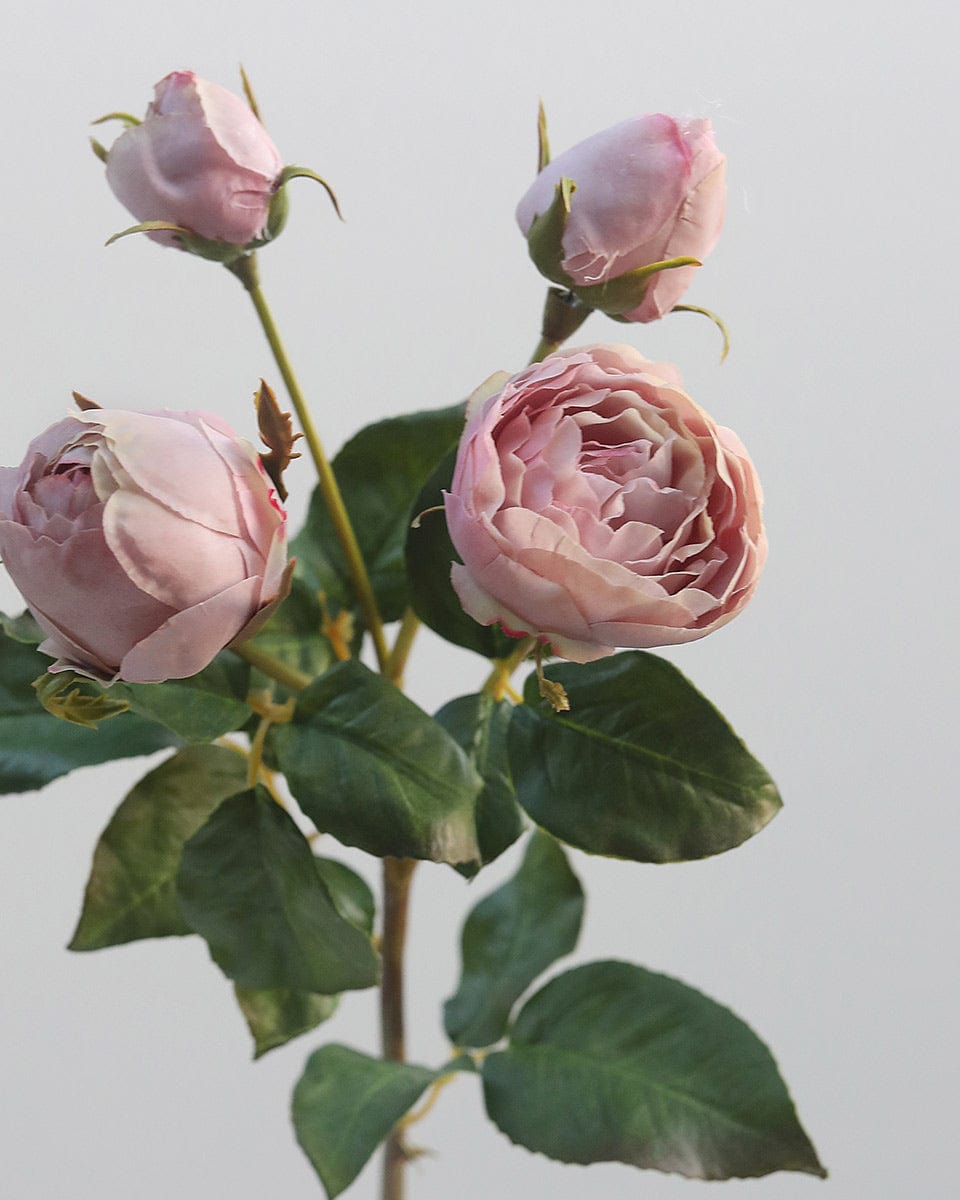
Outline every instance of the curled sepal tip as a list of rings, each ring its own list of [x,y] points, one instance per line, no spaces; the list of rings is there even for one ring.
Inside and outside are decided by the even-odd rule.
[[[99,723],[122,714],[130,708],[128,701],[111,698],[91,681],[72,672],[68,671],[54,674],[46,673],[33,681],[32,685],[42,706],[54,717],[90,729],[96,729]]]
[[[335,192],[329,183],[315,172],[308,168],[294,165],[290,165],[283,168],[278,181],[278,191],[282,190],[290,180],[299,177],[309,178],[320,184],[325,190],[340,220],[344,220]]]
[[[632,312],[641,305],[652,277],[662,272],[688,266],[700,267],[702,261],[691,256],[679,256],[673,258],[652,263],[595,285],[577,286],[572,289],[577,297],[591,308],[596,308],[616,318]]]
[[[720,332],[722,337],[722,348],[720,358],[721,364],[725,361],[730,349],[730,340],[728,328],[720,316],[716,313],[706,308],[692,305],[679,304],[674,306],[670,311],[675,312],[692,312],[705,316],[713,322]]]
[[[263,122],[260,110],[248,76],[243,65],[239,64],[239,70],[243,92],[246,100],[252,112],[257,119],[262,125]]]
[[[138,233],[148,233],[160,231],[166,231],[180,235],[189,235],[189,231],[171,222],[155,220],[143,222],[125,229],[114,234],[105,242],[105,246],[109,246],[124,237]]]
[[[71,393],[73,399],[77,406],[82,411],[102,410],[102,406],[75,390]]]
[[[125,112],[115,111],[106,114],[92,121],[91,124],[98,125],[113,120],[121,121],[127,127],[132,127],[142,124],[141,119],[131,114]]]
[[[547,122],[544,105],[541,98],[538,108],[538,151],[537,170],[538,174],[543,171],[550,161],[550,152],[547,127]]]
[[[106,163],[108,153],[105,147],[96,138],[90,137],[89,140],[92,151],[101,162]]]

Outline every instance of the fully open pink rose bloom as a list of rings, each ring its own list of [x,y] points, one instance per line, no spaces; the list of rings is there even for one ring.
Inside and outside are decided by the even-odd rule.
[[[254,449],[216,415],[203,412],[93,410],[66,417],[33,440],[20,467],[0,469],[0,556],[47,637],[39,650],[58,659],[50,671],[70,669],[101,681],[156,682],[193,675],[207,665],[225,645],[251,633],[287,588],[286,518]]]
[[[759,482],[746,450],[733,432],[717,425],[684,391],[675,366],[651,362],[628,346],[600,345],[561,351],[507,379],[489,399],[473,398],[445,508],[450,537],[464,564],[452,567],[452,581],[465,611],[484,626],[499,621],[509,634],[536,636],[562,658],[585,663],[609,654],[617,647],[646,648],[695,640],[727,623],[743,608],[755,590],[766,553]]]
[[[187,71],[173,72],[156,85],[155,96],[142,123],[128,128],[114,143],[106,159],[107,180],[115,195],[139,221],[160,220],[171,222],[209,240],[243,246],[261,236],[282,165],[278,151],[259,120],[240,97]],[[153,233],[149,236],[165,244],[175,244],[170,233]]]
[[[638,268],[675,257],[690,256],[702,261],[716,244],[723,222],[726,202],[725,159],[715,144],[709,119],[679,120],[663,114],[650,114],[626,121],[596,134],[553,159],[538,176],[517,207],[516,218],[525,236],[536,217],[548,210],[562,176],[571,179],[576,186],[562,240],[564,270],[576,285],[587,286],[605,282]],[[625,317],[631,322],[648,322],[661,317],[676,304],[691,283],[696,267],[686,266],[655,274],[640,305]]]

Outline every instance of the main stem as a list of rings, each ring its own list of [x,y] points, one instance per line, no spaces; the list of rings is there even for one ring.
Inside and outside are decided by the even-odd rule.
[[[305,439],[318,473],[318,484],[343,552],[366,627],[370,633],[381,673],[386,671],[389,655],[382,622],[364,561],[334,473],[326,455],[259,282],[255,254],[249,254],[229,265],[228,269],[240,280],[250,297],[297,415]]]
[[[384,901],[382,939],[381,1026],[383,1059],[401,1062],[405,1059],[403,968],[410,887],[416,863],[413,859],[385,858],[383,862]],[[400,1127],[395,1127],[385,1144],[381,1200],[404,1200],[404,1170],[407,1160]]]

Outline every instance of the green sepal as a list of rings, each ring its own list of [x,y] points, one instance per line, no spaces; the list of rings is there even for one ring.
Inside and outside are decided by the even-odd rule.
[[[527,678],[524,703],[512,715],[508,744],[512,776],[518,801],[533,820],[563,841],[592,853],[647,862],[689,861],[730,850],[761,830],[781,808],[781,801],[774,782],[719,713],[668,661],[645,651],[628,651],[587,664],[554,664],[546,669],[547,677],[561,684],[568,695],[571,711],[556,713],[540,698],[536,674]]]
[[[375,1059],[342,1045],[330,1044],[313,1052],[293,1093],[292,1114],[297,1140],[315,1169],[330,1200],[341,1194],[354,1181],[382,1141],[388,1136],[398,1121],[410,1110],[430,1084],[439,1079],[441,1072],[413,1064]]]
[[[606,961],[579,966],[550,981],[524,1005],[511,1031],[509,1047],[485,1058],[482,1073],[487,1114],[513,1142],[558,1161],[584,1164],[609,1160],[705,1180],[757,1177],[781,1170],[827,1175],[802,1127],[771,1053],[746,1024],[726,1008],[680,982],[624,962]]]
[[[50,662],[49,657],[39,653],[33,644],[2,635],[0,642],[0,793],[22,792],[39,788],[76,768],[134,756],[149,754],[181,742],[171,731],[131,713],[124,713],[94,730],[54,718],[39,706],[31,683]],[[26,623],[18,618],[13,620],[22,636]]]
[[[722,318],[712,310],[698,306],[686,304],[676,304],[669,312],[690,312],[706,316],[718,329],[722,338],[722,348],[719,362],[723,363],[728,355],[731,343],[728,329]]]
[[[295,178],[308,178],[320,184],[326,192],[338,217],[342,221],[343,217],[336,194],[330,184],[318,174],[309,168],[293,165],[288,165],[283,168],[277,183],[278,190],[283,190],[288,182]]]
[[[583,304],[614,317],[622,316],[633,311],[641,305],[652,277],[661,272],[687,266],[701,266],[701,260],[688,256],[682,256],[666,260],[658,261],[595,285],[572,285],[571,290]]]
[[[100,162],[106,163],[108,155],[108,151],[97,138],[90,137],[89,142],[93,152]]]
[[[271,729],[269,741],[298,804],[318,829],[374,855],[425,859],[456,864],[479,860],[474,820],[474,803],[483,783],[467,756],[448,733],[395,687],[354,658],[337,664],[300,694],[292,722]]]
[[[98,729],[98,724],[127,712],[131,707],[128,701],[111,697],[105,693],[102,687],[88,678],[71,671],[45,673],[32,682],[38,700],[44,709],[56,718],[93,730]]]
[[[340,995],[328,995],[283,989],[250,989],[234,985],[235,996],[254,1042],[254,1060],[310,1031],[333,1016],[339,1004]]]
[[[98,125],[113,120],[119,120],[128,128],[142,124],[142,120],[131,114],[124,112],[116,111],[104,115],[92,121],[91,125]]]
[[[455,994],[444,1004],[444,1025],[451,1042],[458,1046],[486,1047],[503,1037],[514,1005],[536,978],[558,959],[572,952],[578,940],[584,909],[584,894],[561,846],[546,831],[533,832],[518,872],[506,883],[477,904],[467,918],[461,934],[462,974]]]
[[[68,949],[88,951],[148,938],[188,935],[193,932],[181,915],[176,896],[176,879],[184,846],[224,800],[245,788],[247,768],[245,755],[225,746],[199,745],[184,748],[151,771],[130,790],[98,839],[86,888],[82,911]]]
[[[450,489],[458,448],[453,445],[424,484],[413,505],[414,513],[423,514],[422,519],[408,529],[405,546],[405,557],[411,604],[418,617],[445,640],[491,659],[506,658],[516,646],[516,641],[507,637],[495,626],[483,626],[465,613],[450,580],[451,565],[460,560],[449,536],[443,506],[443,492]]]
[[[379,979],[379,963],[368,936],[340,915],[303,835],[291,818],[261,786],[225,800],[184,848],[176,884],[180,911],[188,925],[207,940],[212,958],[226,975],[242,987],[257,989],[286,989],[327,994],[373,986]]]
[[[201,258],[230,266],[256,248],[265,244],[266,238],[261,238],[244,245],[216,241],[202,237],[183,227],[171,222],[160,220],[150,220],[127,228],[114,234],[104,244],[108,247],[120,239],[134,234],[166,231],[174,235],[177,242],[182,249]]]
[[[525,816],[517,803],[509,768],[507,738],[513,707],[509,701],[494,701],[491,696],[481,693],[452,699],[436,713],[434,719],[448,732],[467,754],[483,781],[483,787],[475,801],[475,821],[481,866],[490,863],[519,838],[526,824]],[[475,863],[457,868],[471,878],[479,868]]]
[[[565,256],[562,241],[571,207],[571,198],[577,187],[570,178],[562,177],[555,187],[554,198],[549,207],[534,219],[527,234],[528,253],[541,274],[550,280],[571,290],[575,290],[574,282],[563,269],[562,263]]]
[[[543,171],[550,162],[550,150],[545,109],[541,98],[538,107],[538,123],[537,127],[538,139],[537,174]]]

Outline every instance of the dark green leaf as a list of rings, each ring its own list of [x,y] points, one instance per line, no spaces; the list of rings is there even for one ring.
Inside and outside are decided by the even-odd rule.
[[[175,882],[185,842],[194,835],[224,799],[245,789],[247,763],[242,755],[225,747],[205,745],[185,748],[149,773],[129,792],[112,817],[96,846],[80,919],[69,948],[73,950],[91,950],[144,938],[191,934],[191,927],[184,922],[177,903]]]
[[[171,680],[157,684],[114,684],[107,693],[114,698],[128,700],[134,711],[170,729],[186,740],[194,742],[208,742],[240,727],[251,715],[246,701],[249,679],[249,667],[230,652],[222,652],[202,671],[187,679]]]
[[[456,1046],[486,1047],[503,1037],[514,1004],[532,983],[551,964],[574,949],[578,938],[584,909],[583,891],[559,844],[547,832],[535,831],[529,842],[521,866],[513,878],[476,905],[466,920],[461,937],[462,973],[456,994],[444,1005],[444,1022],[447,1034]]]
[[[339,995],[324,995],[286,989],[257,990],[235,986],[236,997],[254,1041],[254,1059],[258,1058],[270,1051],[309,1031],[330,1018],[335,1012],[339,1002]]]
[[[297,1138],[320,1178],[330,1200],[342,1193],[354,1180],[383,1140],[440,1073],[417,1065],[374,1059],[339,1044],[321,1047],[310,1058],[293,1094],[292,1114]]]
[[[571,711],[557,714],[539,699],[536,675],[529,677],[525,689],[526,704],[514,710],[509,737],[510,762],[518,800],[534,820],[563,841],[594,853],[642,861],[661,862],[703,858],[733,848],[762,829],[782,805],[775,784],[714,707],[667,661],[649,653],[628,652],[585,665],[551,665],[546,676],[564,685]]]
[[[274,750],[294,796],[317,828],[375,855],[426,859],[454,863],[470,862],[478,858],[474,821],[474,802],[482,782],[461,748],[440,726],[394,687],[354,659],[335,666],[300,695],[293,722],[271,730]]]
[[[477,838],[483,865],[491,862],[521,835],[525,823],[523,815],[517,804],[507,757],[507,737],[513,705],[505,701],[497,702],[484,693],[452,699],[436,713],[435,719],[465,751],[481,776],[483,787],[476,800],[476,820]]]
[[[286,665],[312,676],[320,675],[330,664],[332,657],[330,643],[321,633],[322,617],[316,590],[302,579],[294,575],[291,593],[252,640],[255,647],[273,655]]]
[[[77,768],[122,758],[149,754],[180,742],[173,733],[132,713],[123,713],[94,730],[56,718],[42,708],[30,683],[50,667],[51,659],[39,653],[35,646],[0,636],[0,794],[33,790]]]
[[[318,857],[315,861],[316,867],[328,889],[335,906],[343,918],[368,934],[372,934],[375,914],[375,902],[373,894],[367,882],[349,867],[337,860]]]
[[[29,611],[25,610],[24,612],[15,617],[0,613],[0,623],[6,636],[16,641],[32,645],[37,645],[44,640],[45,634]]]
[[[359,431],[338,453],[332,464],[367,566],[382,617],[386,621],[399,619],[408,603],[403,548],[409,522],[416,513],[414,502],[423,484],[450,446],[456,442],[463,427],[464,404],[438,410],[421,412],[382,420]],[[292,551],[338,603],[343,604],[350,591],[347,569],[319,488],[312,498],[305,527],[293,542]]]
[[[243,987],[255,989],[284,988],[326,994],[371,986],[378,980],[378,962],[368,937],[338,914],[308,844],[288,814],[260,787],[226,800],[184,848],[177,884],[180,909],[188,925],[207,939],[212,956],[227,976]]]
[[[505,658],[516,646],[516,641],[507,637],[497,627],[480,625],[465,613],[450,580],[451,564],[460,561],[449,536],[444,511],[426,511],[443,505],[443,491],[450,489],[456,457],[455,445],[440,463],[420,492],[413,506],[414,513],[424,513],[417,527],[408,529],[406,543],[406,563],[412,606],[421,620],[446,640],[489,658]]]
[[[680,982],[619,961],[580,966],[551,981],[523,1007],[513,1029],[509,1049],[487,1056],[482,1069],[487,1112],[512,1141],[563,1162],[617,1161],[701,1179],[747,1178],[787,1169],[825,1176],[815,1151],[799,1123],[793,1105],[770,1052],[745,1023],[727,1009]]]

